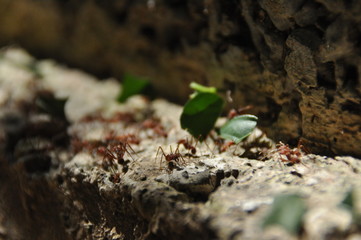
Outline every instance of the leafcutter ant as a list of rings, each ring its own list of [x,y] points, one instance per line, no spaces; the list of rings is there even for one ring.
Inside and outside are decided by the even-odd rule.
[[[231,119],[239,115],[245,114],[248,110],[252,109],[254,107],[251,105],[246,105],[248,106],[237,108],[239,109],[231,109],[228,114],[227,117],[229,119]]]
[[[229,142],[226,142],[223,144],[222,145],[220,148],[220,152],[224,152],[232,146],[235,145],[235,142],[231,141],[227,141]]]
[[[217,137],[215,137],[211,135],[211,139],[212,139],[215,145],[215,147],[218,147],[219,154],[220,153],[224,152],[232,146],[235,145],[235,142],[231,141],[225,142],[225,140],[221,138]]]
[[[192,155],[196,154],[196,146],[198,142],[198,140],[195,145],[195,146],[192,145],[192,141],[190,141],[187,139],[181,139],[177,142],[178,146],[177,149],[179,148],[179,145],[183,145],[185,149],[189,150],[190,151]]]
[[[132,153],[135,154],[135,152],[132,148],[128,143],[120,142],[115,145],[111,147],[111,150],[115,153],[117,160],[117,161],[119,164],[123,164],[125,162],[124,157],[125,153],[127,153],[132,159],[134,162],[134,159],[128,149],[129,148]]]
[[[120,141],[125,142],[125,141],[129,143],[130,144],[134,144],[139,145],[141,140],[135,135],[133,134],[126,134],[128,135],[119,136],[116,138]]]
[[[79,121],[81,122],[85,122],[85,123],[89,122],[93,122],[96,121],[108,123],[119,122],[124,122],[125,124],[129,124],[137,122],[136,121],[133,113],[127,112],[119,112],[114,115],[114,116],[110,118],[106,118],[100,115],[89,115],[84,117]]]
[[[112,170],[116,163],[120,164],[122,166],[122,170],[125,174],[128,171],[129,167],[128,165],[130,161],[125,159],[124,158],[125,154],[127,153],[132,159],[134,162],[134,159],[131,153],[135,153],[135,152],[128,143],[125,142],[115,141],[108,145],[108,147],[101,146],[97,148],[97,152],[98,154],[103,156],[103,158],[102,165],[104,169],[108,169],[110,166]]]
[[[105,142],[97,140],[89,140],[91,141],[85,140],[79,140],[81,139],[77,137],[73,137],[71,141],[71,147],[74,154],[79,153],[79,152],[84,150],[85,149],[89,151],[91,151],[101,146],[105,146],[107,145]]]
[[[179,169],[178,165],[181,160],[184,164],[185,162],[182,156],[179,151],[179,145],[173,153],[172,149],[170,145],[170,154],[166,154],[161,146],[159,146],[157,151],[156,158],[157,159],[159,153],[161,150],[162,157],[161,155],[160,166],[161,166],[163,159],[164,156],[168,166],[168,170],[171,171],[175,169]]]
[[[106,141],[110,142],[113,141],[117,141],[129,144],[134,144],[138,145],[140,142],[140,140],[136,135],[132,134],[128,133],[130,134],[119,135],[115,135],[114,131],[112,131],[105,137]]]
[[[155,118],[148,118],[150,119],[146,119],[142,124],[142,128],[149,129],[153,129],[154,133],[155,133],[160,136],[166,138],[168,137],[168,135],[164,128],[161,124],[159,119]]]
[[[271,151],[271,153],[277,153],[280,161],[289,163],[291,165],[301,163],[301,159],[304,155],[304,154],[301,149],[304,146],[302,146],[299,141],[298,147],[291,149],[288,144],[285,144],[281,142],[278,142],[280,143],[275,146],[277,147],[276,149]]]
[[[115,165],[116,157],[107,147],[101,146],[97,148],[97,154],[103,156],[102,163],[102,167],[106,170],[110,169],[109,168],[113,169],[114,165]]]

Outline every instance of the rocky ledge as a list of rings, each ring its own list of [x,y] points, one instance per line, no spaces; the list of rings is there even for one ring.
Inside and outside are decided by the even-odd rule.
[[[361,204],[361,161],[347,156],[326,157],[308,153],[304,150],[275,144],[257,128],[245,142],[221,152],[217,143],[209,139],[203,143],[192,142],[195,152],[178,143],[182,138],[191,141],[190,136],[178,126],[181,107],[160,99],[151,101],[139,96],[133,97],[121,106],[114,100],[121,87],[114,79],[107,79],[100,83],[93,77],[82,72],[61,66],[51,61],[37,61],[19,49],[6,49],[1,52],[0,65],[0,113],[1,121],[0,136],[3,143],[1,147],[0,190],[2,198],[0,202],[0,239],[351,239],[361,239],[360,223],[357,218]],[[295,196],[305,204],[297,232],[290,232],[280,225],[263,225],[279,196]],[[66,99],[64,117],[38,111],[39,96],[51,96],[57,99]],[[351,191],[353,211],[341,204]],[[297,151],[296,158],[288,159],[287,153]],[[291,208],[288,212],[291,217],[295,209]]]

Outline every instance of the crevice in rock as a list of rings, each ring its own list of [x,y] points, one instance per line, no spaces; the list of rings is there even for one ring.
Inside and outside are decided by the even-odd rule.
[[[260,124],[267,126],[271,125],[273,122],[277,120],[279,115],[282,110],[282,106],[276,103],[273,99],[269,98],[267,98],[267,107],[268,111],[264,113],[261,113],[259,114]]]
[[[345,103],[341,104],[341,108],[343,112],[344,111],[352,114],[359,114],[361,111],[361,104],[359,103],[354,102],[350,100],[346,101]]]
[[[356,66],[349,64],[345,66],[344,71],[344,75],[343,79],[344,79],[342,87],[352,92],[354,91],[360,86],[359,81],[359,76],[358,69]]]
[[[330,90],[336,90],[337,86],[335,78],[335,66],[333,62],[326,62],[328,63],[320,64],[318,65],[317,80],[317,85],[321,87],[325,87],[325,89]]]
[[[150,25],[145,25],[140,28],[140,33],[148,39],[151,40],[156,40],[157,38],[157,33],[154,27]]]

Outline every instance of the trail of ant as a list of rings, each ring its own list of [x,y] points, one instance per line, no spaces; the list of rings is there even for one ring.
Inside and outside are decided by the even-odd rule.
[[[121,145],[122,148],[121,149],[127,153],[132,159],[134,162],[134,159],[131,154],[130,151],[138,157],[139,158],[138,154],[135,151],[131,146],[130,144],[132,144],[139,145],[141,141],[135,134],[131,133],[129,133],[121,135],[117,135],[115,131],[113,130],[111,130],[104,138],[107,143],[108,146],[113,147],[115,146],[113,145]],[[119,153],[119,149],[114,149],[117,150]],[[128,147],[130,150],[129,152],[128,148],[127,150]]]
[[[126,153],[131,158],[133,163],[137,163],[132,154],[138,155],[131,146],[129,142],[134,143],[134,144],[139,143],[132,134],[116,135],[112,132],[100,140],[82,141],[78,138],[73,138],[72,145],[75,153],[85,150],[94,155],[94,154],[102,156],[101,166],[105,170],[110,170],[112,174],[112,178],[115,180],[119,179],[119,174],[117,171],[117,164],[122,165],[122,172],[125,173],[128,171],[130,161],[125,158]]]
[[[79,120],[81,121],[80,122],[86,123],[91,122],[95,122],[95,121],[107,123],[117,123],[121,122],[127,125],[136,123],[137,122],[135,118],[134,113],[130,112],[116,112],[112,117],[108,118],[103,117],[101,114],[95,115],[88,115]]]

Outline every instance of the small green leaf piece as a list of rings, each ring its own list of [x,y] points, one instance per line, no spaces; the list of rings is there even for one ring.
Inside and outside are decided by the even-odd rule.
[[[287,195],[280,195],[275,197],[270,213],[266,217],[262,225],[263,228],[273,225],[278,225],[282,227],[290,233],[296,235],[298,234],[302,225],[302,219],[304,214],[306,210],[306,207],[304,202],[300,196],[296,194],[289,194]]]
[[[193,82],[190,84],[190,88],[191,88],[197,92],[202,93],[216,93],[217,91],[218,90],[214,87],[207,87],[203,85],[199,84],[195,82]]]
[[[223,100],[218,94],[201,92],[196,94],[194,98],[190,99],[185,105],[180,119],[182,128],[187,130],[192,136],[201,141],[204,140],[214,126],[214,125],[222,110],[223,104]]]
[[[119,103],[120,102],[122,103],[124,102],[130,97],[134,95],[142,93],[150,84],[148,80],[134,76],[129,74],[125,74],[125,75],[122,82],[122,90],[120,94],[117,99]]]
[[[220,132],[220,136],[225,139],[230,140],[236,143],[237,144],[245,138],[250,135],[250,134],[255,128],[256,127],[258,118],[256,116],[252,115],[241,115],[233,118],[227,122],[221,127]]]
[[[358,194],[357,193],[355,189],[352,189],[347,192],[345,197],[341,203],[338,205],[343,208],[350,212],[352,216],[353,222],[359,226],[361,226],[361,215],[360,211],[357,206],[357,200],[356,198]]]
[[[352,190],[350,190],[346,195],[342,202],[341,201],[341,206],[346,208],[351,211],[353,211],[355,206],[354,201],[354,191]]]

